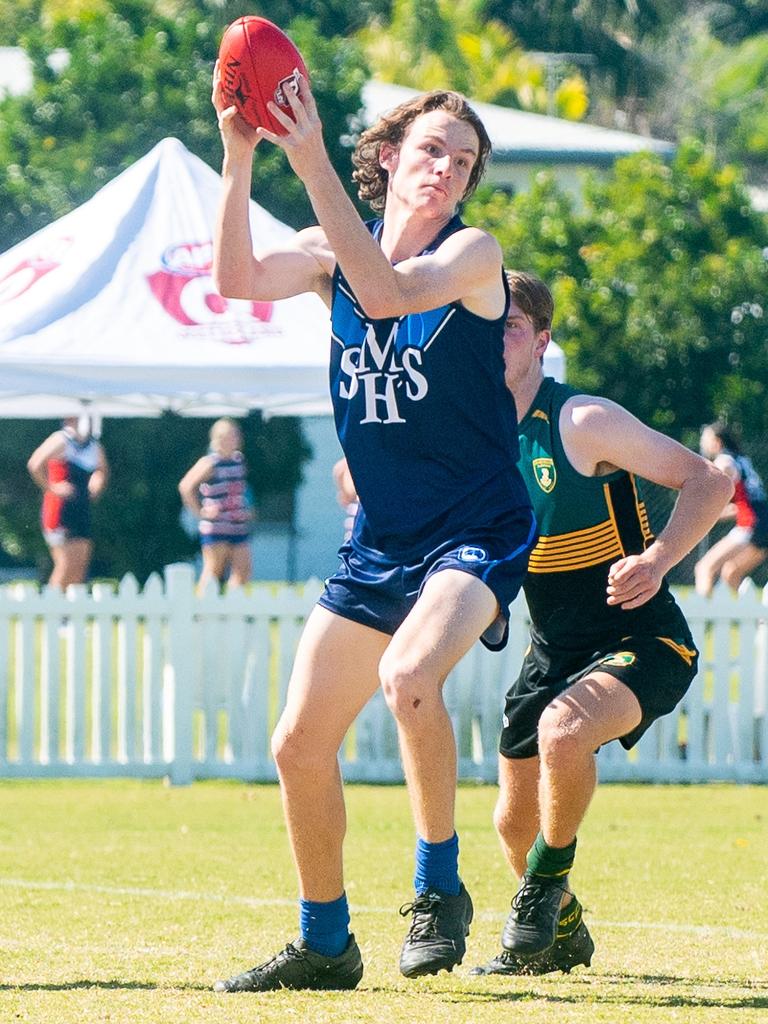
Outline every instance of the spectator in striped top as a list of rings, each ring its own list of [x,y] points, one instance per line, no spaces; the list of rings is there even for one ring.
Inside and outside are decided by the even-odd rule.
[[[240,450],[242,443],[241,431],[236,421],[225,417],[216,421],[210,429],[210,450],[190,468],[178,485],[184,506],[198,519],[203,566],[197,589],[202,593],[212,578],[221,584],[226,578],[230,588],[240,586],[250,579],[251,569],[250,540],[254,516],[248,495],[246,463]]]

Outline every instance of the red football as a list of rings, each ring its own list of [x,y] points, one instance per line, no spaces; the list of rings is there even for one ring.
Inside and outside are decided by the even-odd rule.
[[[225,31],[220,45],[219,56],[222,93],[228,105],[233,104],[247,123],[254,127],[263,126],[276,134],[285,135],[284,128],[268,113],[267,104],[270,100],[290,113],[286,90],[298,91],[298,75],[308,76],[306,67],[299,51],[289,38],[272,22],[257,16],[244,16],[233,22]]]

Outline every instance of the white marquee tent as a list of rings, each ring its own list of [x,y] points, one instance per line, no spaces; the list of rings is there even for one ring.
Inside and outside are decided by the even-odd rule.
[[[313,415],[329,413],[327,370],[330,329],[328,310],[314,293],[272,303],[221,299],[210,278],[213,227],[222,179],[177,140],[169,137],[95,194],[88,202],[0,255],[0,417],[52,418],[89,411],[100,416],[153,416],[164,410],[207,416],[261,409],[268,415],[289,414]],[[261,245],[279,245],[294,232],[251,201],[252,230]],[[562,354],[553,344],[546,371],[562,378]]]
[[[259,408],[270,414],[329,412],[327,374],[330,327],[328,311],[318,296],[307,294],[273,303],[223,300],[214,289],[210,276],[212,231],[221,184],[219,176],[177,140],[169,137],[95,194],[87,203],[0,255],[0,416],[55,417],[81,412],[84,402],[96,413],[109,416],[154,415],[167,408],[191,415],[213,415]],[[265,245],[280,244],[295,232],[251,202],[253,236]]]

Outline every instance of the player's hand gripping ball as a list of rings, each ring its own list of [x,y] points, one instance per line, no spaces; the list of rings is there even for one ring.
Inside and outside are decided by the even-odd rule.
[[[287,97],[289,90],[298,93],[300,75],[308,79],[307,69],[299,51],[289,38],[272,22],[257,16],[243,16],[229,25],[222,38],[219,53],[219,64],[222,94],[228,105],[233,105],[246,122],[254,128],[261,126],[280,136],[285,134],[284,127],[270,115],[267,105],[270,100],[289,114],[291,109]]]

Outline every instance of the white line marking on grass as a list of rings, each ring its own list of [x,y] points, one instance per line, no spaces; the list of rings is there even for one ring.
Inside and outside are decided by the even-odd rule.
[[[133,896],[174,901],[212,902],[256,908],[267,907],[296,907],[297,899],[249,897],[201,891],[168,890],[134,886],[115,886],[65,881],[0,878],[0,887],[11,889],[70,892],[80,892],[121,896]],[[696,925],[692,924],[633,921],[607,921],[589,917],[589,924],[597,927],[630,930],[670,932],[705,937],[722,937],[751,940],[768,940],[768,932],[741,929],[725,925]],[[360,905],[351,903],[351,913],[385,915],[395,914],[395,908]],[[474,916],[482,920],[499,921],[505,916],[493,911],[482,911]]]

